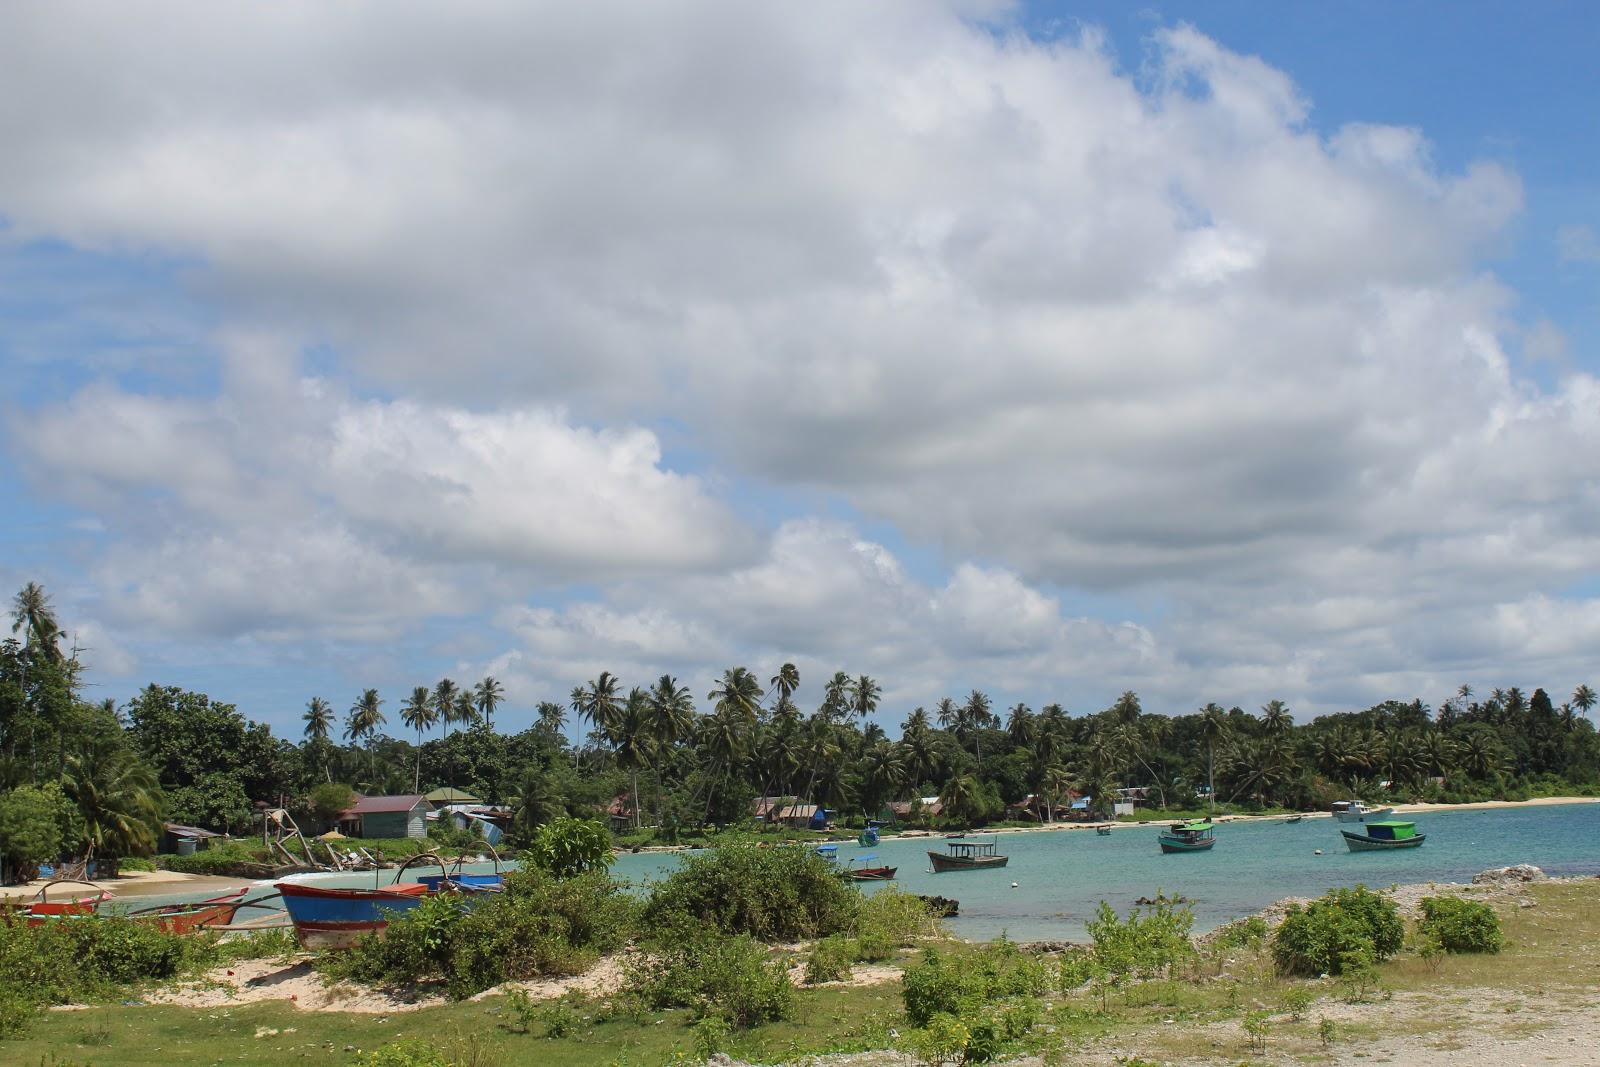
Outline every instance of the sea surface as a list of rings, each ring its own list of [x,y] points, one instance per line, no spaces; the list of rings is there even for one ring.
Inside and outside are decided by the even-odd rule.
[[[1395,852],[1350,853],[1334,819],[1310,816],[1295,825],[1272,819],[1219,824],[1216,847],[1205,853],[1165,855],[1157,847],[1160,825],[1119,825],[1109,837],[1082,830],[971,835],[966,840],[993,841],[1010,859],[1006,869],[932,874],[927,853],[946,849],[943,837],[888,839],[865,849],[852,842],[838,842],[838,863],[867,856],[898,868],[897,885],[909,892],[950,897],[960,902],[960,916],[947,922],[956,937],[985,941],[1003,934],[1015,940],[1084,940],[1086,924],[1102,899],[1124,913],[1141,897],[1182,895],[1192,903],[1198,933],[1252,913],[1284,897],[1319,895],[1332,887],[1364,883],[1373,887],[1430,881],[1465,882],[1483,869],[1530,862],[1553,876],[1600,875],[1600,803],[1439,812],[1408,816],[1428,838],[1420,848]],[[619,856],[612,874],[641,888],[671,872],[680,862],[680,853],[639,853]],[[369,886],[376,878],[369,874],[304,876],[295,879],[330,886]],[[140,898],[141,903],[156,903],[184,898]],[[394,872],[377,872],[379,882],[391,882]],[[265,885],[252,889],[252,896],[273,891]],[[489,865],[473,865],[470,872],[491,870]],[[263,912],[240,913],[240,922]],[[869,893],[882,886],[864,882]]]

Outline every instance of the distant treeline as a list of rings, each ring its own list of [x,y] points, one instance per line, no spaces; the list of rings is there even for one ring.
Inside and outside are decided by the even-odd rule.
[[[1071,715],[1059,704],[996,710],[982,691],[910,710],[893,738],[871,718],[880,711],[881,685],[869,676],[832,675],[819,706],[806,713],[793,700],[801,678],[789,663],[764,682],[746,667],[730,667],[701,699],[670,675],[634,688],[607,672],[534,710],[530,728],[504,735],[494,725],[508,710],[496,679],[417,686],[397,704],[365,688],[342,715],[320,696],[307,701],[302,739],[292,741],[203,694],[150,684],[124,706],[83,701],[80,662],[62,647],[63,635],[43,589],[31,583],[14,597],[12,636],[0,644],[0,853],[15,868],[60,856],[149,854],[156,845],[162,819],[236,833],[250,830],[255,800],[305,809],[315,786],[338,781],[365,793],[408,793],[448,784],[513,808],[513,838],[565,812],[589,817],[609,808],[619,829],[653,827],[667,839],[703,826],[745,823],[756,796],[787,796],[856,817],[876,817],[890,800],[938,796],[944,823],[971,824],[1014,817],[1054,819],[1073,797],[1087,796],[1101,815],[1121,787],[1145,787],[1152,804],[1186,810],[1207,805],[1321,807],[1342,797],[1468,800],[1594,789],[1600,782],[1600,740],[1588,718],[1596,694],[1585,684],[1559,705],[1542,689],[1460,690],[1435,709],[1419,700],[1393,701],[1296,725],[1287,705],[1272,700],[1255,714],[1213,703],[1178,717],[1145,713],[1133,691],[1099,712]],[[419,744],[387,733],[391,717],[416,738],[442,722],[446,735]]]

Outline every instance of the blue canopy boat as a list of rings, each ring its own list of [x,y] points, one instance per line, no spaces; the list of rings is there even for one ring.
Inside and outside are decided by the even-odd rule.
[[[1174,823],[1165,831],[1160,834],[1158,840],[1162,853],[1184,853],[1210,850],[1215,844],[1214,827],[1209,819]]]
[[[1350,851],[1382,851],[1420,847],[1426,835],[1417,833],[1413,821],[1384,820],[1364,823],[1365,833],[1343,830],[1341,832]]]

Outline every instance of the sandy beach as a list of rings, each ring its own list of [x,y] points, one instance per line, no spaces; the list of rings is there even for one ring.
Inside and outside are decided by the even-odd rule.
[[[162,870],[150,872],[127,872],[115,878],[92,880],[92,884],[120,898],[198,893],[217,893],[251,884],[251,879],[189,874]],[[0,900],[32,899],[49,883],[50,879],[37,879],[25,884],[0,888]],[[50,889],[50,899],[74,899],[92,894],[94,890],[87,884],[65,884]]]

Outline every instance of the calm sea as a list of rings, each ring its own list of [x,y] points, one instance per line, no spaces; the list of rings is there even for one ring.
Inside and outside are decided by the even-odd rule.
[[[1485,868],[1531,862],[1552,875],[1600,875],[1600,803],[1496,810],[1440,812],[1411,816],[1428,839],[1419,849],[1387,853],[1349,853],[1332,818],[1310,818],[1296,824],[1262,820],[1219,825],[1216,846],[1208,853],[1163,855],[1157,845],[1158,826],[1120,826],[1109,837],[1082,830],[994,835],[1010,863],[1004,870],[932,874],[926,852],[946,847],[941,837],[885,841],[870,848],[839,842],[838,862],[869,855],[898,868],[898,885],[909,892],[947,896],[960,901],[960,916],[949,924],[956,936],[978,941],[1004,934],[1016,940],[1084,940],[1086,923],[1102,899],[1124,913],[1142,896],[1179,894],[1192,900],[1198,933],[1248,914],[1287,896],[1316,896],[1331,887],[1365,883],[1374,887],[1433,880],[1463,882]],[[642,885],[663,876],[679,864],[676,852],[622,855],[612,869],[615,876]],[[313,877],[318,885],[373,885],[374,874]],[[139,906],[198,897],[139,898]],[[251,890],[272,894],[269,884]],[[264,913],[240,913],[241,921]],[[392,871],[377,876],[387,884]],[[882,887],[866,883],[868,893]]]

